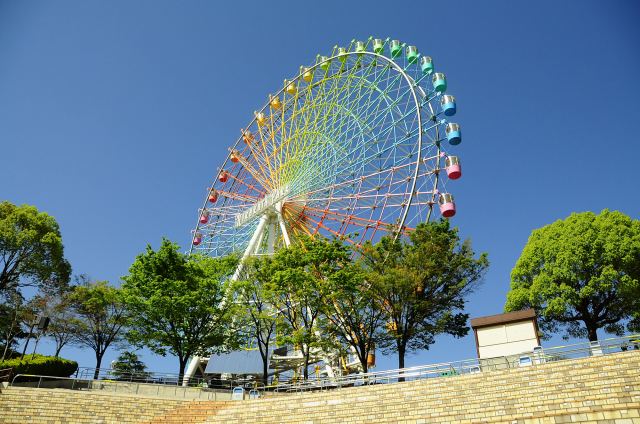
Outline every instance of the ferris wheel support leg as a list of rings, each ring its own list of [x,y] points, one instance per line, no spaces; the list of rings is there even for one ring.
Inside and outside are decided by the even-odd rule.
[[[276,226],[275,221],[271,218],[269,225],[269,231],[267,241],[267,253],[271,255],[274,253],[275,249],[275,238]]]
[[[183,386],[185,387],[188,386],[189,381],[195,374],[201,362],[201,358],[199,356],[195,356],[191,358],[191,359],[183,377],[182,387]]]
[[[276,213],[277,217],[286,247],[290,247],[291,243],[285,223],[284,219],[281,212],[281,204],[279,204],[276,209]]]
[[[327,377],[331,378],[335,378],[335,372],[333,371],[333,367],[330,365],[331,363],[329,358],[327,356],[325,359],[324,357],[325,365],[325,372],[327,373]]]
[[[255,251],[256,247],[261,240],[264,234],[264,229],[268,219],[267,215],[263,215],[260,220],[256,229],[232,277],[231,276],[231,281],[238,281],[244,267],[244,263],[249,256]],[[202,361],[202,358],[198,356],[191,357],[191,359],[184,375],[182,385],[187,386],[189,381],[195,374]]]
[[[250,240],[248,245],[237,267],[235,272],[231,278],[232,281],[237,281],[244,267],[244,264],[247,259],[255,250],[256,246],[262,238],[264,233],[264,229],[268,219],[268,215],[263,215],[260,220],[256,229]]]

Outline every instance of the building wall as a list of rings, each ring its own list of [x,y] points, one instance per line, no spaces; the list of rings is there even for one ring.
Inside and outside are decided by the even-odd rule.
[[[534,347],[538,345],[538,340],[534,321],[522,321],[519,322],[503,324],[487,327],[482,327],[477,329],[478,349],[480,358],[488,358],[512,355],[524,352],[531,352]]]

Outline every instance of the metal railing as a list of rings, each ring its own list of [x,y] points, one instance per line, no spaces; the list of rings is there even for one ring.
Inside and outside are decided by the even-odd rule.
[[[10,385],[14,387],[71,389],[72,390],[86,390],[158,397],[178,398],[198,400],[231,400],[232,387],[227,387],[223,389],[215,389],[200,387],[191,387],[179,385],[172,385],[125,381],[87,379],[76,377],[66,377],[26,374],[18,374],[13,377]]]
[[[178,373],[142,372],[127,373],[120,370],[109,368],[100,368],[96,374],[96,368],[88,367],[79,367],[75,374],[76,378],[88,380],[103,380],[152,384],[171,385],[182,385],[183,379]],[[188,379],[188,386],[193,387],[203,387],[206,382],[205,378],[198,378],[194,377]]]
[[[234,389],[241,388],[262,392],[301,392],[315,390],[326,390],[377,384],[386,384],[430,378],[444,378],[529,366],[536,366],[559,361],[611,354],[631,350],[640,350],[640,334],[623,337],[606,339],[596,342],[586,342],[548,348],[539,347],[530,352],[493,358],[471,359],[375,372],[355,374],[330,378],[315,378],[304,380],[281,382],[266,387],[261,383],[253,379],[233,379],[191,378],[187,387],[182,385],[182,379],[179,374],[147,372],[141,373],[123,373],[110,369],[99,370],[98,379],[94,379],[95,368],[79,368],[74,377],[64,377],[24,374],[16,374],[11,381],[11,386],[42,387],[58,387],[79,390],[98,390],[125,393],[213,400],[231,399]]]
[[[11,386],[38,388],[61,388],[75,390],[96,390],[106,392],[178,398],[187,398],[205,400],[230,400],[235,389],[241,387],[247,391],[256,390],[264,393],[264,385],[252,379],[191,378],[188,386],[183,386],[180,374],[150,372],[136,373],[125,373],[111,369],[102,369],[97,373],[98,379],[94,379],[96,368],[79,368],[73,377],[65,377],[19,373],[11,379]]]
[[[0,369],[0,383],[2,382],[6,382],[10,381],[13,373],[13,368],[6,368],[4,369]]]
[[[183,382],[188,382],[185,386],[193,388],[202,388],[228,390],[230,391],[234,388],[240,386],[248,389],[252,389],[265,386],[260,381],[252,378],[214,378],[210,376],[206,377],[193,377],[186,379],[178,373],[143,372],[133,373],[127,373],[117,370],[108,368],[100,369],[96,375],[96,368],[86,367],[79,367],[75,374],[75,378],[83,380],[98,380],[106,382],[133,383],[153,384],[171,386],[184,386]]]
[[[529,366],[535,366],[565,360],[612,354],[634,349],[640,351],[640,335],[631,335],[625,337],[605,339],[598,342],[587,342],[548,348],[537,348],[530,352],[524,352],[519,354],[494,358],[480,359],[472,359],[383,371],[348,375],[331,378],[318,378],[278,385],[272,388],[274,391],[295,392],[318,390],[324,390],[378,384],[385,384],[430,378],[447,377]]]
[[[15,386],[22,385],[22,386],[39,388],[43,387],[43,381],[47,380],[68,382],[70,386],[67,388],[74,389],[79,389],[81,385],[80,383],[84,382],[86,386],[88,382],[72,377],[49,376],[43,375],[39,375],[19,373],[15,375],[11,381],[11,386]],[[25,380],[21,382],[15,382],[20,379]]]

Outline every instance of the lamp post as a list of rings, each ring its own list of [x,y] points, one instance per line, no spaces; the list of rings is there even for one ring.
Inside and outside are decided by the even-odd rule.
[[[40,331],[38,335],[32,356],[32,360],[33,359],[39,340],[41,336],[46,330],[50,322],[50,318],[47,316],[36,316],[30,323],[29,333],[21,356],[21,360],[23,359],[27,349],[30,339],[32,337],[34,326]]]

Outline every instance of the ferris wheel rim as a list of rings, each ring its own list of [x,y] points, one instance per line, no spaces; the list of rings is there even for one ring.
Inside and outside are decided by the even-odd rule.
[[[407,85],[415,111],[414,115],[417,120],[417,158],[413,169],[411,187],[408,193],[408,201],[397,224],[393,224],[395,238],[400,237],[405,226],[406,221],[413,202],[419,174],[422,165],[423,131],[422,125],[423,121],[421,100],[429,97],[422,87],[397,63],[393,59],[381,54],[370,51],[349,51],[338,54],[334,54],[310,66],[305,67],[305,71],[313,72],[324,64],[337,59],[342,59],[355,56],[370,56],[382,62],[402,77]],[[438,173],[435,173],[431,203],[433,203],[436,195],[439,177]],[[284,81],[298,84],[303,77],[303,72],[299,72],[293,77]],[[242,133],[231,146],[231,150],[236,149],[243,140]],[[257,112],[263,113],[271,108],[269,99]],[[280,96],[286,91],[287,83],[275,92],[272,96]],[[218,170],[224,170],[230,160],[228,153]],[[255,115],[244,128],[249,128],[258,122]],[[209,189],[214,190],[220,183],[215,177]],[[426,220],[429,221],[432,210],[432,205],[429,205]],[[200,210],[207,210],[207,198],[206,196]],[[201,226],[198,220],[196,226],[192,232],[197,233]],[[429,112],[434,115],[433,105],[428,101]],[[193,253],[195,245],[190,243],[189,254]],[[441,146],[437,144],[437,156],[441,154]],[[385,43],[390,40],[386,38]]]

